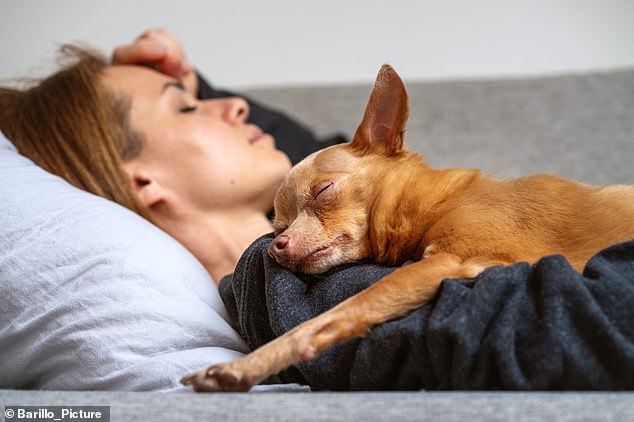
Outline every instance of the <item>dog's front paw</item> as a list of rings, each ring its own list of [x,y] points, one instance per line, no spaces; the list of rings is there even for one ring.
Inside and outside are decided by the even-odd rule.
[[[236,367],[230,363],[211,366],[205,370],[190,374],[182,378],[180,382],[185,385],[191,385],[198,392],[244,392],[249,391],[252,386],[256,384],[258,380],[257,376],[251,375],[246,371]]]

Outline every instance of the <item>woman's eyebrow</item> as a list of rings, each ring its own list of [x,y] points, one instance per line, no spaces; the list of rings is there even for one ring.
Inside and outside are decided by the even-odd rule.
[[[168,89],[166,88],[172,87],[176,88],[184,92],[186,91],[185,87],[181,82],[177,81],[168,81],[163,85],[161,93],[162,94]]]

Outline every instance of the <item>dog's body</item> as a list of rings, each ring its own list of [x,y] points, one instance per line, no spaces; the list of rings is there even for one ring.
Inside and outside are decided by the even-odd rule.
[[[436,293],[443,278],[474,278],[487,267],[523,261],[534,262],[547,254],[563,254],[579,272],[594,253],[612,244],[634,238],[634,186],[594,187],[547,175],[538,175],[512,180],[493,179],[474,169],[432,169],[418,155],[403,149],[403,136],[408,115],[407,95],[401,80],[391,67],[385,65],[379,73],[362,122],[351,143],[332,147],[314,154],[295,166],[279,190],[275,203],[275,237],[268,251],[280,264],[298,272],[319,273],[339,264],[369,258],[381,263],[400,265],[408,261],[415,261],[398,269],[369,288],[325,313],[303,324],[241,359],[212,367],[182,379],[200,391],[246,390],[263,379],[299,361],[311,359],[330,345],[364,334],[375,325],[400,316],[430,301]]]

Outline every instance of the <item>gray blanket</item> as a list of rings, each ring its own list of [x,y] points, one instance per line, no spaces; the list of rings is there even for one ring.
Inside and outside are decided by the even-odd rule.
[[[534,265],[519,263],[511,266],[490,268],[474,280],[445,280],[436,300],[401,319],[382,324],[362,339],[352,340],[327,350],[317,360],[300,364],[280,374],[281,381],[307,383],[315,390],[376,390],[449,389],[472,390],[502,389],[507,390],[605,390],[634,389],[634,240],[603,250],[591,259],[582,275],[573,270],[564,257],[555,255],[543,258]],[[375,282],[394,269],[370,263],[363,263],[335,268],[320,276],[298,276],[277,265],[266,253],[271,236],[264,236],[253,243],[244,254],[233,275],[221,280],[221,295],[237,328],[251,348],[256,348],[300,323],[326,310]]]

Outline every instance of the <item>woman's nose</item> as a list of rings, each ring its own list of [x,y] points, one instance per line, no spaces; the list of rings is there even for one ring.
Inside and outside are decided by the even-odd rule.
[[[245,123],[248,117],[249,113],[249,106],[247,102],[243,99],[238,97],[231,97],[223,100],[224,101],[223,118],[228,122],[234,124],[241,123]]]
[[[204,100],[202,103],[205,110],[209,115],[213,115],[218,118],[220,118],[231,124],[238,124],[245,123],[249,115],[249,111],[250,111],[248,103],[243,99],[238,97],[230,97],[228,98]]]

